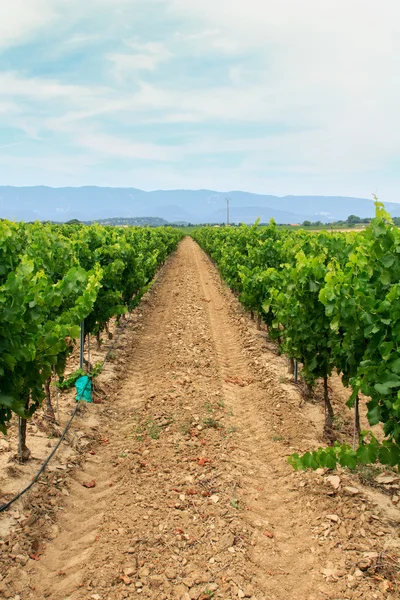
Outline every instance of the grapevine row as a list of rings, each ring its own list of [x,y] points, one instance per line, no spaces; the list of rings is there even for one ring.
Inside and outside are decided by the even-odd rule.
[[[266,324],[270,337],[278,342],[280,351],[303,365],[302,374],[310,393],[317,379],[324,379],[325,425],[327,434],[331,430],[334,416],[328,393],[328,378],[335,369],[341,375],[344,385],[351,389],[348,405],[356,410],[357,445],[342,444],[301,456],[293,455],[289,461],[296,468],[335,467],[337,463],[352,468],[361,463],[379,462],[395,466],[400,464],[400,234],[381,203],[376,203],[376,216],[364,231],[347,233],[291,231],[278,228],[273,221],[267,227],[203,228],[196,231],[193,236],[216,263],[224,279],[238,295],[244,306]],[[360,392],[369,398],[367,418],[371,426],[382,423],[386,439],[380,444],[370,432],[360,432],[358,399]]]
[[[98,226],[26,224],[0,221],[0,430],[5,433],[13,414],[18,415],[22,421],[20,453],[23,460],[30,455],[25,443],[26,421],[42,403],[53,371],[63,377],[67,358],[72,351],[80,332],[80,324],[84,319],[86,333],[96,335],[98,339],[112,317],[119,317],[133,308],[137,304],[160,266],[181,238],[180,232],[171,228],[123,228]]]

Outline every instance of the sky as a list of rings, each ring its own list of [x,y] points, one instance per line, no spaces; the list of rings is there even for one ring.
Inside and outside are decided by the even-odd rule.
[[[341,195],[371,198],[374,192],[384,201],[400,201],[400,1],[392,0],[150,0],[0,0],[0,185],[103,186],[134,187],[144,189],[196,189],[237,190],[280,195]]]

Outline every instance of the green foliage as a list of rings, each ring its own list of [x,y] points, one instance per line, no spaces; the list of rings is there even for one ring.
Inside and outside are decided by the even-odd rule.
[[[97,377],[101,373],[103,365],[102,360],[96,363],[91,372],[86,372],[82,369],[78,369],[65,378],[62,375],[57,383],[57,387],[63,390],[71,388],[74,386],[77,379],[85,375],[89,376],[91,378]]]
[[[183,234],[171,228],[154,229],[140,228],[87,227],[76,224],[61,225],[12,223],[2,220],[0,224],[0,430],[6,433],[6,425],[13,413],[25,418],[31,416],[44,398],[43,386],[55,367],[59,376],[63,375],[67,357],[73,349],[73,340],[78,337],[80,323],[85,319],[85,331],[94,333],[101,332],[111,317],[121,315],[138,302],[159,267],[181,238]]]
[[[376,202],[376,216],[363,231],[347,233],[293,231],[277,228],[272,221],[268,227],[200,228],[192,235],[215,261],[224,279],[238,294],[245,307],[261,316],[269,329],[270,337],[278,339],[282,351],[302,364],[302,376],[311,385],[319,378],[326,379],[335,368],[342,377],[344,385],[352,387],[348,405],[351,409],[359,392],[369,397],[367,417],[371,426],[382,422],[386,439],[381,445],[373,437],[354,451],[349,446],[343,445],[291,457],[291,464],[297,468],[335,467],[339,463],[350,468],[379,460],[384,464],[397,465],[400,451],[400,233],[381,203]],[[352,214],[347,221],[354,224],[360,220]]]

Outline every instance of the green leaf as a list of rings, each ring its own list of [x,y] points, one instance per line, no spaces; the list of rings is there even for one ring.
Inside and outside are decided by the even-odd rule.
[[[378,448],[376,444],[369,443],[371,444],[360,445],[357,451],[357,458],[360,463],[365,464],[374,464],[378,457]]]

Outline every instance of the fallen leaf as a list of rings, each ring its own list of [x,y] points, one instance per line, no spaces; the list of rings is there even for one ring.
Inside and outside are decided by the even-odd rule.
[[[264,535],[269,538],[274,538],[274,534],[271,532],[266,531],[265,530]]]
[[[92,488],[96,487],[96,482],[93,478],[91,481],[82,483],[82,486],[86,488]]]
[[[29,556],[32,560],[39,561],[40,559],[40,558],[37,554],[33,553],[30,553]]]

